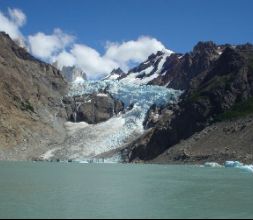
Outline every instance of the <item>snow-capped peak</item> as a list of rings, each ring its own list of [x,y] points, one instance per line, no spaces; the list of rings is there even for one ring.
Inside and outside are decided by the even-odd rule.
[[[120,68],[116,68],[118,69],[114,69],[109,75],[104,78],[104,80],[116,80],[120,79],[120,78],[125,76],[127,74]]]
[[[130,82],[134,84],[143,85],[149,84],[149,83],[157,78],[161,75],[163,74],[163,68],[166,61],[169,56],[175,52],[173,52],[169,50],[165,49],[161,51],[159,51],[155,54],[150,55],[146,61],[142,63],[137,67],[130,70],[126,76],[122,79],[120,79],[124,82]]]

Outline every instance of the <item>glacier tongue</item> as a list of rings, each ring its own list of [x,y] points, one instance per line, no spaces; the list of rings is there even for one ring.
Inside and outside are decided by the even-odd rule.
[[[178,101],[178,99],[182,92],[177,90],[169,89],[160,86],[142,85],[143,86],[119,81],[106,80],[104,81],[89,81],[73,83],[70,89],[69,95],[72,96],[95,93],[98,93],[105,90],[109,93],[116,99],[121,100],[127,109],[130,105],[134,107],[120,115],[114,117],[105,122],[94,125],[82,126],[75,125],[79,128],[77,129],[73,129],[71,135],[61,147],[60,145],[60,150],[54,152],[54,156],[63,160],[88,161],[97,156],[106,152],[109,152],[121,148],[126,144],[143,134],[144,130],[143,125],[147,112],[153,104],[160,106],[170,103],[174,103]]]

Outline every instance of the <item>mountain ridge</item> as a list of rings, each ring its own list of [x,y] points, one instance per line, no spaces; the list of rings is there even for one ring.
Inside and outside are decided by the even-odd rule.
[[[35,154],[42,152],[45,147],[52,142],[61,141],[64,137],[65,132],[62,124],[65,118],[65,114],[61,106],[61,98],[65,93],[67,89],[67,84],[61,74],[57,69],[50,65],[40,61],[29,54],[25,49],[17,46],[6,33],[0,33],[0,112],[0,147],[1,151],[0,155],[0,159],[24,159]]]
[[[40,61],[15,44],[8,35],[0,32],[0,92],[0,111],[1,115],[0,122],[0,159],[12,160],[19,159],[23,160],[37,158],[43,155],[50,155],[60,147],[61,143],[72,143],[66,134],[71,125],[72,132],[90,128],[90,132],[96,130],[96,125],[101,132],[105,131],[104,125],[110,125],[109,121],[112,120],[115,126],[119,122],[128,121],[132,124],[142,109],[135,102],[142,97],[149,101],[150,108],[146,115],[140,116],[145,120],[140,124],[133,125],[137,128],[143,127],[143,133],[139,136],[140,132],[134,133],[127,140],[127,145],[111,152],[120,152],[126,162],[143,161],[159,161],[158,157],[167,163],[174,162],[189,162],[196,163],[214,158],[218,159],[241,158],[245,155],[248,159],[251,136],[251,118],[246,123],[244,118],[252,114],[253,80],[253,47],[250,43],[235,46],[229,45],[217,45],[211,41],[198,43],[191,52],[184,54],[158,52],[149,56],[147,60],[125,73],[120,68],[112,71],[114,83],[107,80],[100,81],[100,86],[94,82],[89,84],[84,81],[78,81],[68,84],[63,74],[53,66]],[[238,155],[232,154],[238,150],[231,142],[223,142],[227,146],[216,147],[215,136],[215,131],[209,133],[213,142],[205,145],[220,152],[221,158],[214,157],[214,151],[205,156],[206,151],[201,148],[199,144],[191,144],[196,134],[205,133],[205,129],[214,126],[219,128],[234,127],[224,120],[234,120],[235,116],[240,125],[248,135],[244,142],[243,150],[239,151]],[[174,89],[170,96],[170,104],[157,106],[151,103],[148,94],[153,94],[162,100],[166,97],[156,92],[165,92],[164,87]],[[81,95],[70,97],[69,91],[72,85],[76,85]],[[225,131],[223,138],[227,140],[227,136],[234,140],[234,134]],[[180,145],[181,140],[188,140],[190,148]],[[79,125],[74,123],[65,125],[67,121],[86,123],[93,123]],[[79,70],[76,74],[69,74],[78,77],[82,74]],[[200,140],[207,140],[205,135],[200,135]],[[225,148],[231,149],[226,151],[226,157],[222,157]],[[193,155],[197,148],[200,156]],[[179,100],[175,98],[184,91]],[[89,137],[91,142],[94,143],[94,138]],[[239,128],[238,135],[243,135]],[[77,137],[83,138],[82,132]],[[88,90],[83,95],[83,89]],[[134,103],[129,103],[130,97]],[[238,130],[236,125],[232,130]],[[136,96],[137,89],[140,97]],[[75,119],[75,114],[80,115]],[[91,148],[86,152],[92,152]],[[106,153],[98,149],[102,154]],[[57,154],[62,155],[64,151]],[[147,108],[144,102],[143,107]],[[53,157],[58,160],[62,159]]]

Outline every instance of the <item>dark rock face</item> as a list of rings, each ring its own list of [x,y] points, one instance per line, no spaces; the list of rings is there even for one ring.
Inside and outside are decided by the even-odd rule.
[[[94,124],[106,121],[115,115],[124,110],[124,105],[121,101],[115,100],[108,94],[102,93],[98,93],[100,94],[95,94],[72,97],[70,98],[68,97],[63,99],[67,113],[68,120],[75,122],[82,122],[82,121],[86,122],[90,124]]]
[[[62,132],[63,128],[60,121],[65,121],[66,114],[61,103],[61,97],[64,96],[67,89],[67,84],[59,71],[51,65],[41,62],[32,56],[24,49],[15,44],[8,35],[4,33],[0,33],[0,148],[8,147],[10,149],[16,146],[20,146],[23,144],[30,146],[44,142],[46,136],[49,141],[55,139],[55,136],[60,136]]]
[[[74,66],[64,66],[61,71],[64,76],[68,82],[72,82],[76,80],[78,78],[76,77],[80,77],[84,80],[87,80],[87,76],[86,75],[81,69]]]
[[[192,52],[184,55],[177,54],[173,54],[168,57],[164,65],[164,69],[166,72],[162,75],[151,82],[150,84],[163,86],[166,85],[170,88],[185,90],[189,88],[190,84],[189,83],[192,79],[200,74],[202,78],[204,73],[204,72],[208,70],[213,63],[219,58],[219,54],[223,52],[224,47],[218,46],[212,42],[199,42],[194,48]]]
[[[116,68],[118,69],[114,69],[111,73],[111,74],[115,74],[120,76],[124,76],[125,74],[125,72],[120,68]]]
[[[183,59],[184,65],[180,65],[179,71],[183,67],[185,72],[184,79],[190,78],[188,84],[177,84],[179,89],[188,88],[181,98],[182,100],[176,108],[168,107],[164,108],[157,123],[153,124],[148,132],[130,146],[128,158],[131,161],[138,159],[143,160],[150,160],[156,157],[172,146],[176,144],[181,140],[185,139],[202,130],[215,120],[215,118],[229,110],[236,104],[247,100],[253,96],[253,51],[251,45],[238,46],[233,48],[229,46],[222,49],[223,53],[217,58],[216,49],[219,47],[209,42],[205,44],[201,43],[196,46],[191,54],[186,54]],[[195,69],[195,74],[191,71]]]

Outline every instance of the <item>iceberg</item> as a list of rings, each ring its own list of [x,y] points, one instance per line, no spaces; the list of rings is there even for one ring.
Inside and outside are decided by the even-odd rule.
[[[225,167],[228,168],[236,168],[247,171],[253,173],[253,165],[244,165],[244,164],[237,161],[226,161],[225,163]]]
[[[206,162],[204,165],[204,167],[218,168],[222,168],[223,166],[218,163],[214,162]]]
[[[224,166],[219,164],[220,163],[212,162],[207,162],[201,167],[210,168],[234,168],[243,170],[249,172],[253,173],[253,165],[246,165],[238,161],[226,161],[224,164]]]
[[[238,161],[226,161],[225,163],[225,167],[228,168],[238,168],[243,166],[243,164]]]

